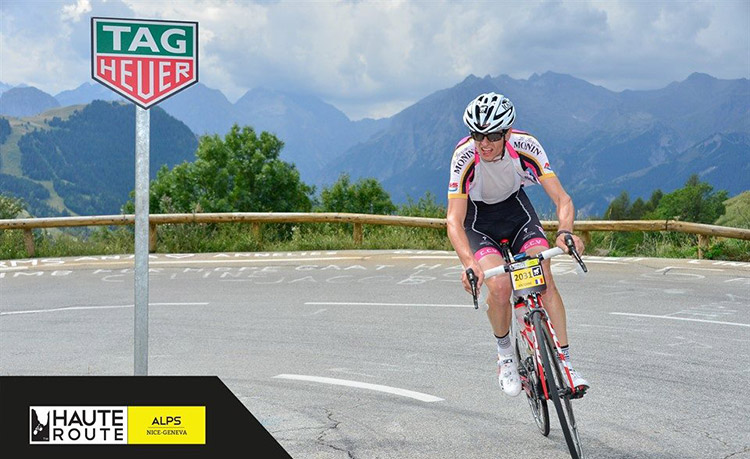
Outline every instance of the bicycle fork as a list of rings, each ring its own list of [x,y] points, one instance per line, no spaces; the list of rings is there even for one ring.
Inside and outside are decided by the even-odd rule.
[[[540,370],[539,359],[539,353],[536,349],[536,341],[534,329],[531,317],[531,310],[532,306],[527,298],[517,297],[512,304],[514,310],[512,319],[516,321],[517,327],[516,343],[517,355],[519,360],[518,365],[519,376],[521,377],[523,387],[529,396],[535,399],[540,398],[546,398],[540,381],[542,373]],[[534,372],[537,376],[533,377]]]

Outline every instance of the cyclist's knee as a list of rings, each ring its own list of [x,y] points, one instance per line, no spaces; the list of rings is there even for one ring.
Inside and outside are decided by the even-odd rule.
[[[545,281],[547,285],[547,291],[553,290],[556,291],[557,289],[554,277],[551,269],[551,265],[549,260],[543,260],[542,265],[544,271]]]
[[[507,304],[510,296],[511,289],[509,283],[507,279],[497,278],[487,279],[486,283],[489,291],[489,296],[494,300],[492,303],[502,305]]]

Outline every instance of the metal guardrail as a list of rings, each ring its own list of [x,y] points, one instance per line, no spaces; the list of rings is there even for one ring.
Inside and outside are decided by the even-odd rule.
[[[356,244],[361,244],[363,239],[363,225],[382,225],[433,228],[446,228],[446,218],[411,217],[367,214],[339,213],[262,213],[243,212],[233,213],[153,214],[149,216],[150,233],[149,252],[156,252],[158,237],[157,225],[168,224],[212,223],[252,223],[254,232],[260,234],[260,225],[264,223],[349,223],[354,225],[353,238]],[[593,220],[575,221],[575,231],[581,235],[586,242],[590,241],[590,231],[649,231],[668,231],[694,234],[698,235],[698,258],[702,258],[703,251],[710,237],[720,237],[750,240],[750,229],[736,228],[672,220],[629,220],[615,221]],[[24,243],[29,257],[33,257],[35,253],[32,229],[70,227],[134,225],[135,219],[134,215],[107,215],[45,218],[0,219],[0,230],[24,230]],[[559,225],[556,221],[541,221],[544,231],[555,231]]]

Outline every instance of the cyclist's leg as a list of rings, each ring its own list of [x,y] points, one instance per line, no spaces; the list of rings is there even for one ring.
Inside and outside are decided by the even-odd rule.
[[[494,334],[498,337],[506,335],[509,330],[511,317],[510,296],[511,293],[510,282],[506,274],[501,276],[496,276],[485,281],[489,293],[487,299],[487,315]],[[498,252],[483,255],[478,261],[481,268],[485,271],[491,268],[502,265],[504,262],[502,257]]]
[[[485,271],[505,263],[499,250],[499,242],[511,235],[515,224],[507,219],[509,203],[505,202],[493,204],[487,204],[469,199],[467,213],[464,223],[464,228],[469,244],[480,267]],[[510,295],[510,282],[506,275],[484,280],[489,292],[487,315],[495,335],[501,337],[508,333],[511,315],[511,311],[509,303]],[[515,204],[511,202],[511,206]]]
[[[489,292],[487,300],[488,307],[487,315],[497,341],[498,359],[498,381],[503,391],[510,396],[517,396],[521,391],[521,383],[513,348],[513,340],[509,333],[511,316],[510,297],[511,290],[508,276],[499,276],[484,280]],[[470,200],[464,225],[468,241],[482,270],[486,270],[501,265],[504,261],[500,252],[498,242],[510,235],[515,223],[507,218],[508,202],[487,204]]]
[[[498,276],[484,280],[489,292],[487,303],[488,307],[487,314],[493,333],[497,340],[498,362],[498,381],[501,388],[507,395],[516,396],[521,393],[522,387],[513,345],[513,339],[510,335],[511,308],[510,303],[510,282],[507,276]],[[498,266],[504,262],[502,256],[494,249],[492,253],[486,254],[478,259],[481,269],[486,270]],[[482,251],[476,252],[475,257],[479,257]]]
[[[544,260],[542,263],[547,287],[546,291],[542,295],[543,303],[546,310],[555,329],[556,335],[561,346],[568,346],[567,323],[566,312],[563,300],[556,286],[555,281],[550,268],[550,260]]]

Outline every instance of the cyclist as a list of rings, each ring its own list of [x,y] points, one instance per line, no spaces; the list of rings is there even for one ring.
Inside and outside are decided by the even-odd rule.
[[[512,252],[536,254],[550,247],[537,215],[524,190],[524,186],[540,183],[555,205],[559,224],[555,244],[567,252],[564,236],[570,234],[579,253],[583,253],[584,245],[580,238],[573,234],[574,212],[573,202],[550,167],[546,154],[538,140],[530,134],[511,128],[517,115],[514,106],[510,100],[501,94],[492,92],[479,95],[469,103],[463,115],[464,124],[469,128],[470,135],[460,140],[455,149],[451,163],[447,215],[447,234],[464,268],[462,279],[465,290],[472,292],[465,270],[470,267],[477,276],[477,285],[481,287],[484,280],[483,271],[501,265],[504,261],[499,250],[499,241],[509,239]],[[506,395],[515,396],[522,390],[509,331],[511,316],[510,297],[512,293],[508,276],[498,276],[488,280],[487,314],[497,342],[499,384]],[[548,288],[543,295],[544,306],[554,325],[565,356],[570,361],[564,304],[553,280],[549,260],[544,260],[543,267]],[[577,371],[571,370],[575,387],[588,388],[588,383]]]

